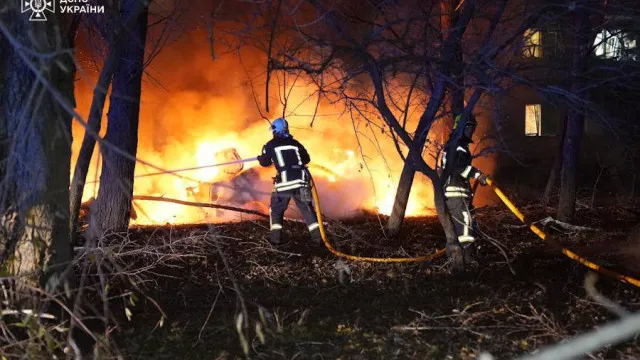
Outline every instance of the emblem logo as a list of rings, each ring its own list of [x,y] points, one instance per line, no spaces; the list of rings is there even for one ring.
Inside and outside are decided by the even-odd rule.
[[[31,11],[30,21],[46,21],[47,19],[45,13],[47,11],[55,14],[54,1],[56,0],[21,0],[22,9],[22,13]]]

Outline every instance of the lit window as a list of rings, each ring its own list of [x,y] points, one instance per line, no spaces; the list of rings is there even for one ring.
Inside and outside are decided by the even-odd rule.
[[[620,60],[623,59],[630,59],[635,60],[637,56],[633,55],[628,52],[636,48],[637,44],[635,39],[630,38],[629,34],[616,30],[603,30],[597,34],[594,43],[596,55],[603,58]]]
[[[530,104],[525,106],[525,136],[542,136],[542,111],[541,104]]]
[[[524,34],[524,39],[523,56],[527,57],[538,58],[542,58],[542,33],[540,30],[532,29],[527,29]]]

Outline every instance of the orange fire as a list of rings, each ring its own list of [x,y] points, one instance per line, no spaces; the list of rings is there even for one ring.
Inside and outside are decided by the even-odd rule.
[[[216,154],[234,149],[241,158],[256,157],[271,136],[268,123],[259,115],[247,77],[252,77],[254,85],[264,84],[264,76],[255,75],[265,69],[261,56],[244,56],[245,67],[253,70],[246,73],[233,56],[212,61],[206,47],[194,46],[189,39],[166,47],[146,71],[163,85],[148,81],[143,83],[137,157],[167,170],[208,165],[223,162]],[[389,135],[371,127],[364,121],[354,123],[340,103],[321,103],[316,113],[316,97],[312,95],[315,86],[298,79],[288,94],[286,110],[277,96],[284,91],[275,89],[271,100],[270,119],[285,115],[290,124],[291,132],[309,151],[311,158],[310,169],[316,180],[324,211],[331,217],[349,216],[362,208],[388,215],[391,211],[399,178],[403,164]],[[136,178],[133,194],[161,196],[189,201],[212,201],[212,194],[216,201],[264,211],[268,208],[274,169],[262,169],[256,161],[243,164],[242,172],[238,175],[239,165],[232,169],[217,167],[181,172],[182,177],[167,175]],[[152,224],[232,221],[246,219],[247,215],[160,202],[134,201],[138,217],[132,224]],[[408,216],[433,215],[433,200],[431,184],[423,175],[416,175],[407,211]],[[75,85],[79,113],[87,115],[96,77],[80,71],[81,80]],[[82,141],[83,130],[74,124],[73,163]],[[83,202],[97,193],[96,183],[85,186]],[[158,171],[138,163],[136,167],[136,176]],[[96,180],[96,156],[93,157],[87,181]],[[248,184],[241,189],[237,188],[242,181]],[[256,87],[255,92],[263,92],[264,87]],[[309,126],[315,112],[315,124]],[[107,109],[102,128],[104,134]],[[272,87],[277,87],[277,81],[273,80]]]

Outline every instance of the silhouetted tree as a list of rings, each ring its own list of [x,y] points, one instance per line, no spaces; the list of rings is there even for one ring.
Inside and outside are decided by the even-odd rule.
[[[145,9],[138,15],[129,32],[129,38],[121,51],[121,57],[113,77],[107,128],[105,140],[122,151],[132,156],[137,154],[138,127],[140,108],[141,84],[144,66],[144,60],[148,18],[148,10],[145,3]],[[98,197],[93,205],[89,231],[89,236],[99,236],[108,231],[122,232],[127,230],[130,219],[130,213],[133,190],[133,181],[135,166],[135,161],[110,147],[102,147],[103,160]],[[139,11],[140,0],[123,0],[121,4],[121,18],[126,19],[133,13]]]
[[[466,29],[469,19],[459,22],[460,18],[459,13],[456,8],[458,1],[442,0],[440,4],[440,30],[443,39],[442,48],[443,58],[437,76],[434,92],[435,97],[431,101],[438,105],[431,106],[436,112],[441,108],[445,89],[448,88],[449,107],[453,117],[457,114],[461,114],[464,110],[464,99],[463,64],[461,44],[463,35]],[[390,236],[396,236],[400,230],[405,214],[416,170],[411,166],[412,162],[405,162],[399,180],[392,210],[388,222],[388,232]],[[426,141],[426,137],[417,139],[416,145],[418,149],[423,149]],[[435,114],[429,114],[430,118],[435,119]]]
[[[382,119],[384,126],[376,125],[387,131],[396,143],[399,154],[406,162],[395,205],[392,228],[396,231],[401,222],[415,170],[425,174],[432,182],[436,207],[447,237],[448,254],[454,257],[456,266],[462,267],[461,252],[444,199],[443,189],[436,167],[423,156],[429,133],[444,111],[445,100],[449,91],[454,111],[469,115],[486,89],[492,90],[501,75],[494,63],[499,55],[519,38],[535,16],[536,11],[520,13],[524,5],[519,2],[488,2],[469,0],[457,3],[412,1],[347,3],[309,0],[301,3],[293,9],[289,8],[280,10],[280,3],[265,2],[256,5],[259,9],[250,13],[265,13],[264,21],[252,22],[253,28],[273,34],[274,41],[260,42],[255,46],[264,49],[269,58],[269,71],[301,71],[310,76],[319,88],[319,92],[331,100],[343,101],[351,111],[365,120],[373,122],[375,117]],[[465,89],[472,90],[464,109],[461,99]],[[407,122],[409,112],[420,114],[416,122]],[[430,149],[426,156],[435,156],[436,145],[429,144]],[[466,32],[473,22],[473,31]],[[461,83],[463,72],[463,68],[465,85]],[[465,57],[460,52],[462,47],[465,51]],[[506,12],[509,3],[513,7]]]
[[[107,18],[102,19],[102,26],[98,25],[107,38],[108,48],[108,53],[106,57],[95,87],[87,123],[91,131],[85,132],[74,170],[70,191],[70,226],[72,238],[75,236],[85,183],[96,142],[95,134],[99,134],[108,89],[111,84],[114,73],[120,62],[122,53],[129,38],[130,28],[139,21],[139,17],[146,7],[142,1],[135,1],[130,12],[125,14],[129,17],[115,22],[115,26],[106,26]]]
[[[575,212],[575,208],[581,143],[583,137],[587,97],[588,95],[586,74],[589,60],[593,52],[593,44],[600,24],[604,19],[604,5],[607,2],[583,0],[574,3],[573,20],[574,43],[572,47],[572,52],[570,72],[571,76],[569,91],[575,99],[574,103],[568,108],[566,128],[564,130],[562,145],[562,163],[560,173],[560,187],[557,216],[560,221],[568,222],[572,220]]]
[[[19,2],[8,2],[0,12],[0,147],[0,177],[0,214],[2,218],[0,226],[0,267],[11,274],[19,274],[38,281],[41,286],[49,290],[57,289],[65,280],[63,276],[72,258],[68,223],[69,213],[69,187],[71,147],[71,125],[74,96],[73,92],[74,68],[72,42],[76,24],[72,16],[46,13],[49,21],[31,22],[28,14],[21,14]]]

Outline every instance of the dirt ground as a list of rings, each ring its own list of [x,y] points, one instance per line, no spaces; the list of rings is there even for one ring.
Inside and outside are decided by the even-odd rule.
[[[146,295],[155,300],[168,317],[159,327],[160,314],[151,301],[140,301],[132,309],[132,321],[123,320],[119,340],[129,359],[222,359],[245,358],[235,322],[242,308],[232,278],[239,286],[249,319],[247,344],[250,359],[474,359],[481,351],[489,352],[498,359],[508,359],[594,328],[616,317],[587,295],[584,286],[588,269],[562,255],[537,238],[501,207],[477,209],[477,219],[484,236],[479,241],[478,266],[463,275],[451,275],[445,257],[429,263],[399,264],[378,264],[343,261],[309,240],[303,223],[285,223],[290,244],[275,249],[266,242],[268,221],[252,221],[214,226],[144,227],[132,229],[131,238],[141,243],[188,244],[192,256],[177,257],[154,269]],[[633,238],[634,227],[639,223],[640,206],[595,208],[579,208],[575,224],[596,229],[567,234],[547,227],[555,241],[601,264],[630,275],[640,276],[640,236]],[[355,219],[327,224],[331,240],[340,251],[367,256],[413,256],[433,252],[444,245],[444,236],[437,218],[412,218],[407,220],[400,240],[388,240],[380,227],[387,220],[370,214],[363,214]],[[640,289],[600,275],[596,287],[601,293],[630,311],[640,311]],[[640,338],[589,355],[596,359],[640,359]],[[534,221],[553,214],[551,208],[529,206],[522,209]],[[145,262],[144,254],[131,264],[132,269]],[[220,251],[224,253],[230,272],[225,267]]]

